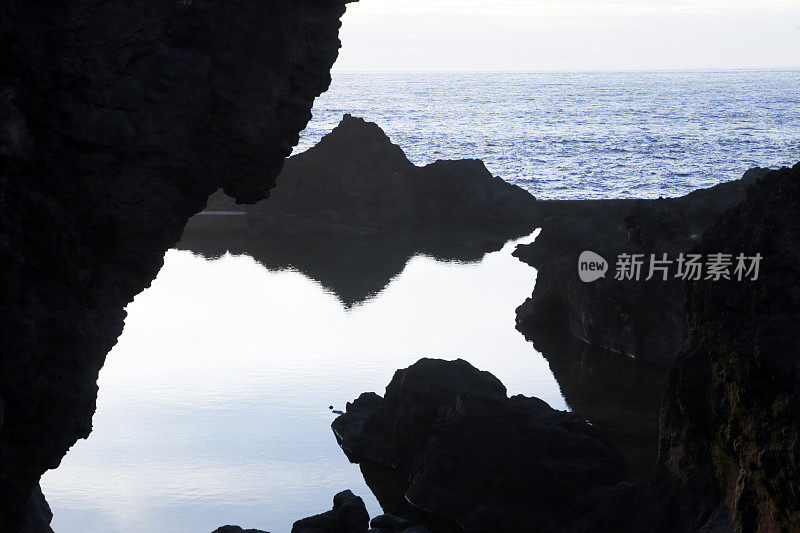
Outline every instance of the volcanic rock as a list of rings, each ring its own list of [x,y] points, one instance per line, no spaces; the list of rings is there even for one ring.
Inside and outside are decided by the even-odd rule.
[[[369,528],[370,518],[363,501],[360,497],[356,496],[348,489],[335,495],[333,501],[333,509],[321,514],[299,520],[292,527],[292,533],[366,533]]]
[[[486,231],[493,229],[502,233],[506,240],[533,231],[532,216],[536,206],[535,198],[524,190],[492,175],[480,160],[438,161],[419,168],[407,159],[401,148],[391,142],[379,126],[348,114],[335,129],[309,150],[289,158],[278,180],[279,185],[267,200],[248,206],[238,206],[219,191],[210,198],[205,212],[194,217],[186,229],[186,235],[218,229],[243,230],[231,225],[232,216],[223,214],[238,211],[247,213],[249,232],[272,234],[331,233],[351,235],[419,231],[419,225],[461,229],[466,226]]]
[[[26,515],[43,509],[32,496],[44,471],[56,467],[75,440],[89,436],[97,391],[96,379],[105,357],[122,330],[126,304],[152,281],[161,266],[165,251],[176,243],[188,218],[202,209],[209,195],[221,187],[240,202],[263,199],[309,119],[313,99],[328,87],[339,46],[338,31],[346,0],[212,1],[89,1],[37,2],[6,0],[0,7],[0,230],[0,391],[3,412],[0,438],[0,531],[14,533],[25,523],[40,522]]]
[[[537,201],[537,224],[543,229],[533,244],[518,246],[515,256],[537,269],[537,282],[532,296],[517,309],[517,327],[530,339],[558,330],[612,353],[666,367],[671,364],[686,339],[687,325],[684,307],[684,281],[674,278],[675,268],[665,282],[658,273],[648,281],[647,265],[643,268],[639,280],[615,280],[616,259],[619,253],[653,255],[660,259],[666,254],[668,259],[675,260],[679,253],[687,252],[698,243],[701,235],[717,217],[740,202],[748,186],[767,173],[768,169],[750,169],[741,179],[696,191],[679,198],[651,200],[627,200]],[[586,284],[578,276],[578,256],[586,250],[597,253],[609,263],[609,271],[605,277]]]
[[[613,485],[624,476],[623,460],[598,434],[588,421],[569,413],[554,410],[541,400],[522,396],[507,397],[505,387],[491,374],[476,369],[463,360],[449,361],[422,359],[410,367],[396,372],[383,398],[374,393],[365,393],[347,406],[346,413],[334,420],[332,427],[339,443],[352,462],[372,462],[398,472],[407,482],[401,493],[410,505],[429,517],[428,525],[437,524],[438,530],[493,531],[533,530],[567,510],[579,496],[594,487]]]

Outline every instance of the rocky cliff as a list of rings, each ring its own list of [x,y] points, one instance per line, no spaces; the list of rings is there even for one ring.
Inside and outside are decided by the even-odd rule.
[[[396,233],[411,229],[418,234],[421,226],[458,228],[471,227],[486,232],[493,229],[502,234],[503,240],[533,231],[532,215],[536,208],[536,199],[526,191],[491,174],[480,160],[442,160],[420,167],[410,162],[400,147],[394,144],[378,125],[346,114],[340,124],[311,149],[289,158],[278,179],[279,186],[269,199],[240,209],[223,193],[217,193],[210,198],[207,209],[222,212],[239,209],[249,214],[250,232],[276,234],[321,233],[354,235]],[[214,228],[208,216],[196,216],[187,227],[187,235]],[[218,225],[226,222],[219,216]]]
[[[0,489],[0,531],[47,530],[49,517],[37,483],[43,471],[55,467],[77,439],[89,436],[97,391],[96,378],[106,356],[122,329],[126,304],[153,279],[162,264],[163,253],[179,239],[187,218],[202,209],[209,194],[220,188],[239,201],[251,202],[264,198],[308,120],[313,101],[330,83],[329,71],[339,51],[338,29],[346,0],[216,1],[212,0],[127,2],[122,0],[45,2],[10,0],[0,4],[0,276]]]
[[[720,218],[704,236],[698,252],[763,255],[758,280],[746,282],[728,280],[695,282],[687,289],[687,305],[690,329],[688,340],[669,373],[661,417],[659,465],[669,476],[693,488],[692,498],[707,502],[708,508],[728,518],[735,531],[800,531],[800,163],[791,168],[772,172],[749,190],[743,202]]]
[[[767,173],[767,169],[750,169],[741,179],[696,191],[679,198],[648,200],[538,201],[537,223],[543,229],[534,243],[518,247],[515,255],[538,270],[537,283],[532,296],[517,309],[517,327],[530,339],[552,334],[554,328],[604,350],[665,367],[670,365],[686,339],[687,325],[683,301],[685,281],[674,278],[676,268],[673,264],[669,278],[665,282],[657,272],[648,282],[648,264],[643,266],[639,280],[615,279],[615,265],[618,254],[640,254],[649,259],[651,253],[675,261],[680,253],[688,252],[717,217],[740,202],[748,186]],[[586,250],[598,253],[609,263],[609,271],[605,277],[590,283],[580,281],[577,270],[579,254]]]

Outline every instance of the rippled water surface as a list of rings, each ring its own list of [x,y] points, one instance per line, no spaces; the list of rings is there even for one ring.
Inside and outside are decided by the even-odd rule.
[[[422,165],[438,159],[481,158],[495,175],[522,186],[540,198],[597,198],[679,196],[697,188],[735,179],[752,166],[777,167],[800,162],[800,71],[707,71],[536,73],[448,73],[334,72],[331,89],[315,102],[314,116],[297,150],[308,149],[337,124],[345,112],[377,122],[414,162]]]
[[[229,523],[288,533],[294,520],[330,509],[333,495],[348,487],[365,499],[373,517],[379,510],[356,465],[350,465],[332,437],[329,404],[339,409],[366,390],[381,393],[396,369],[410,365],[422,356],[466,359],[479,368],[493,372],[513,392],[539,396],[558,409],[567,407],[546,362],[514,328],[514,309],[531,293],[536,272],[510,255],[513,243],[473,264],[442,262],[418,254],[381,292],[347,308],[334,293],[292,269],[269,271],[249,256],[226,256],[210,261],[186,251],[171,250],[157,279],[129,305],[125,330],[100,373],[98,407],[91,436],[71,449],[59,468],[44,475],[43,490],[54,511],[56,532],[204,532]]]

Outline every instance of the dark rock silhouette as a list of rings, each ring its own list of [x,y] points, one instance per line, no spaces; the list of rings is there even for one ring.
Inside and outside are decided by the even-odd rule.
[[[371,520],[362,499],[354,494],[349,490],[344,490],[333,497],[333,510],[299,520],[292,527],[292,533],[364,533],[368,532],[381,533],[432,533],[425,525],[414,523],[401,517],[387,514],[380,515]],[[212,533],[265,533],[258,530],[244,530],[237,526],[223,526]]]
[[[212,533],[270,533],[261,530],[253,529],[244,529],[238,526],[231,525],[227,525],[219,528],[213,531]]]
[[[800,192],[800,163],[793,167],[771,172],[748,191],[743,202],[720,218],[704,235],[697,251],[764,255],[759,280],[746,282],[731,280],[693,282],[687,291],[687,308],[691,328],[689,338],[669,373],[662,411],[659,466],[676,480],[691,480],[687,498],[703,500],[714,513],[727,515],[736,531],[800,531]]]
[[[673,277],[663,282],[658,276],[644,282],[648,273],[645,267],[640,281],[614,279],[615,260],[619,253],[655,254],[659,259],[665,252],[671,260],[695,246],[706,228],[720,215],[740,202],[747,187],[767,173],[768,169],[750,169],[741,179],[693,192],[681,198],[646,200],[538,201],[537,225],[543,228],[534,244],[518,246],[515,255],[538,270],[534,294],[517,309],[517,327],[530,338],[535,338],[538,332],[557,329],[611,352],[666,367],[670,365],[686,339],[687,325],[683,302],[684,282]],[[578,256],[585,250],[596,252],[608,260],[610,269],[605,278],[589,283],[582,282],[577,275]]]
[[[313,99],[330,85],[330,67],[339,52],[338,29],[346,0],[326,0],[125,2],[121,0],[45,2],[7,0],[0,6],[0,289],[0,393],[2,409],[0,437],[0,531],[14,533],[24,527],[47,528],[48,517],[37,483],[44,470],[54,468],[77,439],[89,436],[97,391],[97,373],[123,327],[124,306],[156,276],[166,250],[177,242],[188,218],[202,209],[209,195],[220,187],[240,202],[263,199],[309,119]]]
[[[541,400],[522,396],[507,397],[505,387],[491,374],[476,369],[463,360],[449,361],[422,359],[410,367],[396,372],[383,398],[374,393],[365,393],[347,406],[346,413],[334,420],[332,427],[339,443],[352,462],[366,461],[398,472],[406,481],[401,494],[409,504],[427,516],[426,522],[438,522],[437,529],[476,531],[511,531],[534,530],[566,511],[579,496],[594,487],[613,485],[624,476],[623,460],[598,434],[589,422],[572,414],[554,410]]]
[[[299,520],[292,527],[292,533],[366,533],[369,528],[370,518],[363,501],[360,497],[356,496],[348,489],[335,495],[333,499],[333,509],[321,514]]]
[[[697,281],[686,287],[689,334],[668,375],[661,409],[658,458],[652,473],[640,483],[600,489],[582,496],[569,517],[561,517],[549,526],[556,531],[584,531],[588,529],[608,531],[793,531],[800,528],[800,462],[798,456],[800,437],[800,358],[797,351],[800,340],[800,203],[800,164],[768,173],[749,189],[742,203],[724,214],[708,229],[695,252],[764,254],[758,281]]]
[[[205,212],[191,218],[177,247],[215,259],[226,252],[250,255],[269,269],[295,268],[332,291],[349,308],[380,292],[414,255],[423,254],[445,261],[478,262],[486,253],[500,250],[508,240],[528,234],[534,229],[533,216],[538,202],[529,193],[490,174],[479,160],[440,161],[421,168],[413,165],[376,124],[346,115],[340,124],[314,147],[288,159],[278,179],[279,185],[266,201],[242,207],[219,191],[210,197]]]
[[[536,205],[535,199],[526,191],[491,174],[480,160],[440,161],[421,167],[413,165],[398,146],[394,145],[378,125],[346,114],[340,124],[314,147],[289,159],[278,179],[279,186],[268,200],[249,206],[237,206],[221,192],[209,198],[207,211],[220,212],[242,211],[248,214],[250,231],[269,234],[330,233],[351,235],[401,232],[420,225],[441,225],[453,228],[473,227],[482,230],[521,235],[534,229],[531,218]],[[187,227],[186,234],[230,227],[231,216],[211,216],[206,212],[193,218]]]

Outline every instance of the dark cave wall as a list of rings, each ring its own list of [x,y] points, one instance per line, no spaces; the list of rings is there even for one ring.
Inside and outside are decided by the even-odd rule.
[[[37,521],[25,513],[29,506],[46,522],[38,491],[38,479],[46,469],[55,468],[77,439],[89,436],[97,391],[97,374],[122,329],[126,304],[152,281],[162,264],[164,252],[178,240],[189,217],[202,209],[209,194],[221,187],[240,202],[263,199],[310,117],[314,98],[327,89],[339,46],[338,31],[346,0],[221,1],[217,0],[127,2],[122,0],[43,2],[8,0],[0,5],[0,225],[0,495],[0,531],[15,531]]]

